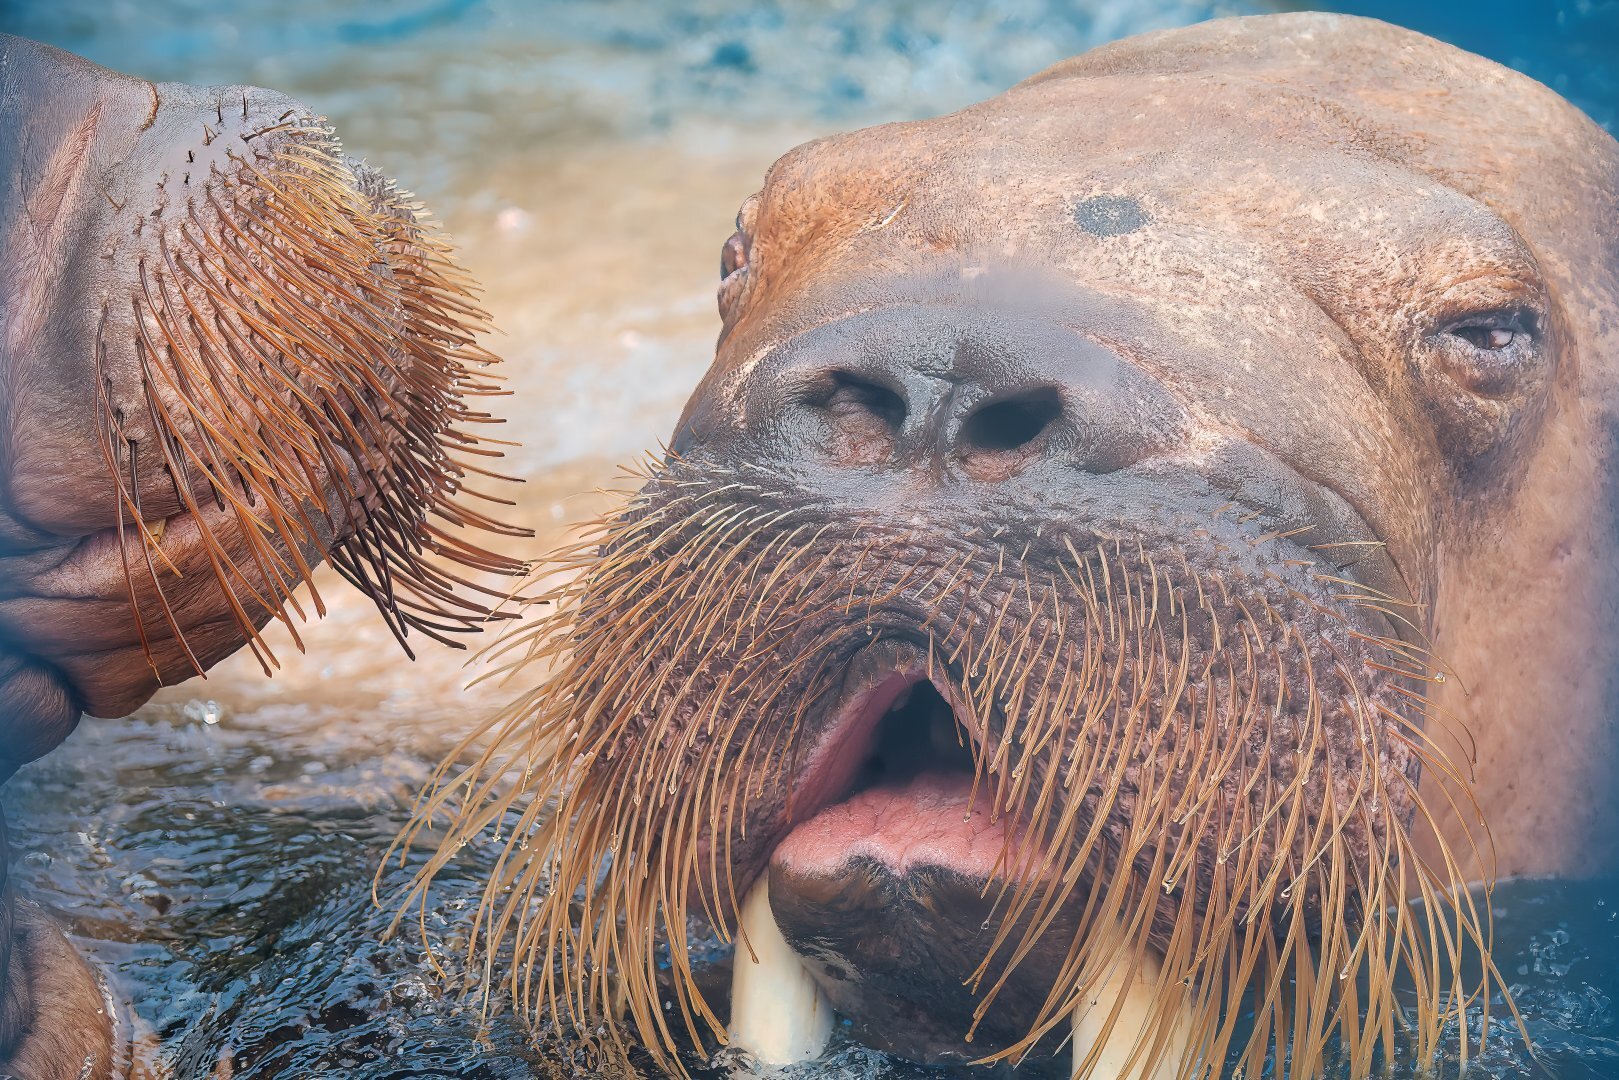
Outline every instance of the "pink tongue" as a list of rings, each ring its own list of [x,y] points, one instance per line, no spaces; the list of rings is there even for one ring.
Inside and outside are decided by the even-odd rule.
[[[931,866],[954,870],[974,880],[996,875],[1006,848],[1009,821],[1004,815],[992,823],[982,790],[970,815],[966,813],[973,778],[962,773],[923,773],[904,783],[869,789],[826,809],[788,834],[772,854],[771,865],[805,876],[834,876],[853,859],[866,858],[902,875],[914,867]]]

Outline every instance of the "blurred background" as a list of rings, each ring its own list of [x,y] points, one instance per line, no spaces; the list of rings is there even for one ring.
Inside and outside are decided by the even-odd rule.
[[[348,149],[419,193],[455,238],[501,332],[490,344],[508,360],[511,467],[525,479],[513,517],[536,528],[535,555],[602,504],[616,466],[664,437],[712,355],[719,250],[738,207],[783,150],[828,131],[958,109],[1088,47],[1140,31],[1289,7],[1263,0],[1009,0],[979,4],[857,0],[617,0],[529,3],[513,0],[0,0],[0,26],[151,80],[269,85],[300,98],[335,123]],[[279,637],[285,671],[266,681],[246,656],[165,695],[128,721],[88,721],[61,750],[27,769],[3,791],[24,887],[57,909],[109,976],[132,1077],[406,1077],[575,1075],[566,1044],[531,1050],[524,1030],[499,1016],[487,1024],[424,969],[416,941],[379,943],[388,915],[371,905],[371,874],[429,769],[468,726],[512,694],[493,684],[463,690],[476,668],[428,642],[411,666],[365,604],[324,575],[332,616],[306,633],[307,657]],[[1496,894],[1503,967],[1560,1077],[1619,1077],[1618,888],[1507,887]],[[1361,1],[1327,8],[1387,18],[1514,66],[1563,93],[1611,131],[1619,120],[1619,0]],[[452,966],[483,854],[470,850],[462,870],[443,884],[427,927],[431,949]],[[847,1046],[816,1076],[911,1076],[911,1068]],[[1505,1037],[1479,1067],[1482,1076],[1533,1076],[1520,1044]],[[385,887],[406,881],[418,852],[384,876]]]

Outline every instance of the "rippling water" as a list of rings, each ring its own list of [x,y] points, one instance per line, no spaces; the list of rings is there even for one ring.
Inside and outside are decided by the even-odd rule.
[[[1268,8],[1255,2],[1014,0],[996,5],[698,0],[531,4],[451,0],[338,4],[325,0],[64,0],[26,5],[0,0],[0,24],[153,79],[272,85],[304,99],[336,122],[350,148],[422,193],[457,238],[504,335],[493,344],[511,361],[516,470],[527,479],[516,515],[540,531],[535,552],[603,500],[574,494],[611,480],[613,466],[665,435],[712,353],[716,256],[738,205],[783,149],[829,130],[958,108],[1093,44],[1140,30]],[[383,944],[388,915],[371,904],[371,874],[428,770],[467,726],[505,698],[498,686],[466,692],[462,656],[435,650],[408,665],[373,614],[324,575],[332,617],[307,632],[308,657],[283,644],[284,672],[269,682],[242,656],[122,721],[88,721],[60,751],[23,771],[4,791],[25,889],[60,912],[111,981],[132,1078],[574,1076],[570,1047],[551,1040],[533,1050],[527,1031],[499,1014],[487,1022],[431,969],[414,934]],[[1619,883],[1504,885],[1495,896],[1502,966],[1547,1063],[1563,1078],[1619,1078]],[[1518,6],[1358,5],[1495,56],[1540,77],[1610,124],[1619,98],[1619,5],[1597,0]],[[435,959],[454,970],[483,856],[473,849],[439,888],[427,935]],[[849,1045],[802,1075],[854,1078],[934,1075]],[[1533,1076],[1520,1043],[1500,1028],[1478,1076]],[[424,853],[414,851],[384,882],[403,883]]]

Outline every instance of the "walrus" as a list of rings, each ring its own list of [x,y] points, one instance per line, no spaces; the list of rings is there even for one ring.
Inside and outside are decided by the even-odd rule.
[[[1391,1062],[1435,1066],[1511,1019],[1510,996],[1491,963],[1488,882],[1506,875],[1594,875],[1617,864],[1615,408],[1619,390],[1619,144],[1551,90],[1492,62],[1376,20],[1282,13],[1148,34],[1090,51],[962,112],[813,140],[776,161],[722,248],[717,354],[667,442],[636,474],[635,491],[545,567],[548,607],[505,649],[531,687],[446,762],[401,843],[443,839],[410,902],[432,903],[431,876],[469,842],[500,845],[470,957],[540,1028],[570,1030],[613,1061],[638,1043],[673,1073],[727,1040],[776,1063],[816,1056],[837,1013],[857,1040],[919,1062],[1014,1062],[1067,1076],[1364,1075]],[[731,1000],[696,973],[690,947],[704,925],[735,945]]]
[[[474,286],[415,198],[371,167],[346,156],[334,131],[305,105],[270,90],[145,82],[22,38],[0,35],[0,781],[63,741],[83,714],[122,717],[164,686],[201,673],[245,644],[268,672],[279,663],[259,632],[273,618],[290,628],[323,608],[309,575],[323,560],[374,601],[403,645],[411,634],[446,641],[479,628],[502,593],[480,575],[519,573],[521,562],[476,540],[524,533],[497,520],[499,497],[477,490],[501,453],[479,429],[496,420],[482,400],[500,392],[495,358],[477,343],[486,321]],[[3,820],[0,824],[0,1072],[32,1080],[105,1076],[110,1068],[110,1012],[94,976],[41,911],[6,889]]]

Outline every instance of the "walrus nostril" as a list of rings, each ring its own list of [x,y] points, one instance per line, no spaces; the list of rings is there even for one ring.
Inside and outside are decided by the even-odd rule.
[[[964,453],[1014,451],[1028,446],[1039,438],[1062,411],[1061,397],[1054,388],[1045,387],[984,405],[973,413],[962,426],[960,437],[961,448]]]
[[[829,381],[821,385],[813,403],[836,419],[873,418],[891,431],[897,431],[902,427],[907,415],[907,407],[900,395],[888,387],[846,371],[834,371],[829,374]]]
[[[831,370],[819,374],[800,399],[824,426],[823,450],[844,464],[854,466],[876,465],[891,458],[908,413],[906,400],[893,388],[845,370]]]

